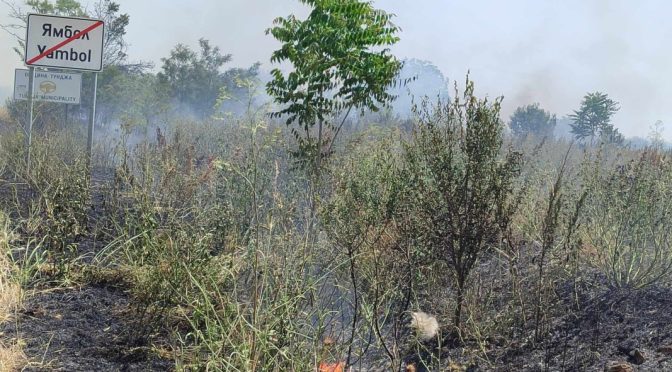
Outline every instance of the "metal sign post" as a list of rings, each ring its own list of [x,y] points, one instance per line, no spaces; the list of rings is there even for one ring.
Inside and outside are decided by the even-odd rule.
[[[90,114],[88,131],[87,142],[87,167],[90,171],[91,169],[93,142],[93,137],[95,125],[96,110],[97,92],[98,73],[94,72],[94,80],[93,99]]]
[[[27,175],[30,176],[31,166],[32,137],[33,114],[34,94],[34,84],[35,68],[30,66],[29,71],[28,96],[28,119],[27,124],[25,129],[26,133],[26,144],[27,152],[26,159]]]

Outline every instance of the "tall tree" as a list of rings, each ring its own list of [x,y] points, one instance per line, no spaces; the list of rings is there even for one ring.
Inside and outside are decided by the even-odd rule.
[[[537,102],[533,104],[517,108],[510,119],[509,126],[514,135],[519,136],[525,136],[530,135],[542,137],[552,136],[557,122],[556,116],[547,111],[543,110]]]
[[[313,9],[305,20],[299,20],[294,15],[274,20],[274,26],[266,31],[282,43],[282,47],[273,53],[271,59],[273,63],[289,62],[293,68],[287,75],[277,68],[272,71],[272,78],[266,89],[279,105],[279,110],[272,113],[272,117],[285,119],[287,125],[297,124],[292,131],[299,144],[298,154],[305,160],[314,159],[315,169],[319,174],[321,159],[330,153],[333,143],[351,109],[376,111],[381,107],[389,104],[395,97],[387,91],[394,83],[402,63],[390,53],[389,47],[397,42],[398,27],[391,23],[392,15],[374,8],[370,2],[355,0],[299,0]],[[326,138],[325,125],[334,130],[334,134]],[[316,138],[311,137],[311,128],[318,127]],[[340,115],[342,120],[339,126],[334,122]]]
[[[223,55],[218,47],[213,47],[207,39],[199,39],[200,53],[195,52],[185,45],[179,44],[172,50],[169,57],[161,59],[163,63],[162,70],[158,75],[159,80],[170,88],[173,98],[190,110],[198,117],[205,118],[213,114],[221,89],[224,84],[221,69],[223,65],[231,60],[231,54]]]
[[[603,137],[608,140],[622,138],[617,129],[613,127],[611,120],[612,116],[620,109],[618,102],[611,99],[605,94],[598,92],[586,94],[583,100],[580,109],[568,116],[573,120],[572,128],[572,132],[578,140],[584,140],[589,137],[592,145],[596,137]]]
[[[263,89],[264,85],[259,77],[259,73],[260,63],[256,63],[248,68],[233,68],[226,71],[223,75],[224,84],[220,89],[218,100],[215,109],[216,113],[231,115],[244,115],[250,117],[255,116],[258,110],[264,107],[265,100],[267,104],[267,98]]]
[[[127,58],[127,52],[128,45],[124,38],[126,34],[126,29],[130,21],[129,15],[125,13],[120,13],[120,7],[118,3],[110,0],[100,0],[95,5],[92,14],[93,18],[102,19],[105,23],[105,28],[103,58],[104,65],[108,66],[113,65],[120,65],[125,63]]]
[[[121,119],[128,124],[134,124],[139,127],[146,127],[155,123],[160,115],[169,111],[170,101],[166,87],[159,82],[156,75],[137,70],[130,70],[117,66],[112,66],[105,70],[105,75],[109,77],[109,81],[101,86],[99,90],[99,96],[105,97],[105,101],[98,107],[98,123],[104,126]]]

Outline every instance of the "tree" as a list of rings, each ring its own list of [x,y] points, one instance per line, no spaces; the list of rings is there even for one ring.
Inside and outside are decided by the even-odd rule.
[[[126,53],[128,46],[124,38],[128,24],[129,26],[130,18],[127,13],[119,14],[120,7],[118,3],[110,0],[101,0],[94,5],[93,17],[105,21],[105,31],[103,43],[104,47],[103,52],[103,62],[105,66],[118,65],[125,64],[127,57]]]
[[[257,111],[267,103],[267,98],[263,89],[263,84],[259,76],[260,63],[256,63],[248,68],[233,68],[228,70],[222,75],[224,84],[221,88],[215,110],[217,114],[238,115],[244,115],[249,119],[256,115]]]
[[[279,110],[270,115],[276,118],[284,118],[287,125],[297,124],[292,131],[299,144],[299,150],[296,154],[305,159],[314,159],[315,170],[319,175],[321,159],[330,153],[335,139],[352,109],[377,111],[380,106],[388,105],[395,97],[387,91],[394,83],[402,64],[398,59],[391,55],[388,47],[400,40],[396,35],[399,29],[391,23],[392,15],[374,8],[370,2],[354,0],[299,0],[313,9],[305,20],[300,20],[292,15],[274,20],[274,26],[266,31],[283,45],[271,55],[271,63],[289,62],[294,69],[286,75],[278,68],[272,70],[272,79],[267,85],[267,90],[279,106]],[[325,140],[325,125],[334,130],[334,134]],[[311,130],[316,124],[318,129],[315,140],[311,135]],[[341,125],[334,125],[333,120],[342,115]]]
[[[133,123],[139,126],[146,127],[154,123],[160,115],[169,111],[169,99],[166,87],[161,84],[155,75],[138,70],[130,70],[117,66],[111,66],[106,71],[106,75],[110,77],[109,82],[100,86],[99,95],[106,97],[97,110],[99,125],[106,125],[120,118],[127,123]]]
[[[208,40],[201,38],[199,42],[200,54],[198,54],[185,45],[179,44],[172,50],[169,57],[161,59],[163,63],[162,70],[158,75],[160,81],[169,87],[173,98],[190,110],[198,117],[205,118],[213,114],[224,80],[221,71],[222,66],[231,60],[231,54],[222,55],[218,47],[213,47]]]
[[[600,141],[603,143],[614,144],[621,145],[625,140],[624,136],[618,131],[618,129],[613,126],[607,126],[601,130],[600,135]]]
[[[448,79],[443,74],[432,62],[415,59],[407,59],[403,61],[403,66],[399,73],[399,77],[400,81],[408,81],[408,84],[397,86],[390,90],[392,94],[396,96],[393,113],[398,114],[404,119],[412,117],[412,110],[415,102],[421,101],[423,97],[438,98],[442,100],[448,100],[450,95]]]
[[[468,286],[471,272],[486,251],[496,246],[500,240],[501,228],[515,213],[514,189],[515,181],[520,173],[522,158],[521,154],[510,150],[503,157],[503,127],[499,118],[501,99],[491,102],[474,97],[474,84],[468,80],[462,101],[456,92],[454,99],[432,107],[426,100],[418,109],[418,128],[414,133],[413,142],[405,146],[405,184],[411,186],[404,204],[413,226],[409,227],[410,240],[421,244],[449,268],[456,293],[454,324],[458,331],[461,325],[463,304]]]
[[[598,92],[586,94],[582,102],[581,108],[569,116],[573,121],[571,133],[572,132],[577,140],[583,140],[590,137],[591,145],[594,141],[595,137],[603,137],[608,140],[611,139],[617,140],[622,137],[618,131],[611,122],[611,118],[620,108],[617,102],[609,98],[608,95]]]
[[[550,114],[550,112],[541,109],[538,103],[533,104],[517,108],[510,119],[509,126],[513,133],[515,135],[520,137],[530,135],[541,137],[548,137],[552,136],[557,122],[556,116]]]

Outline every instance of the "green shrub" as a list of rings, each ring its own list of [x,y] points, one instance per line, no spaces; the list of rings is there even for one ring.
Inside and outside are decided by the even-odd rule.
[[[669,282],[672,271],[672,242],[669,229],[672,224],[672,167],[667,156],[654,152],[642,153],[639,159],[630,161],[607,172],[597,169],[593,182],[591,195],[586,205],[586,221],[583,233],[583,238],[587,251],[594,254],[593,262],[606,276],[610,284],[615,287],[640,288],[659,282]]]
[[[406,176],[410,185],[408,202],[410,211],[414,214],[413,227],[410,231],[418,241],[427,246],[434,256],[449,267],[456,292],[456,302],[454,324],[459,331],[461,325],[462,307],[470,273],[484,252],[498,244],[502,221],[510,219],[513,212],[509,206],[513,193],[515,181],[520,171],[521,155],[509,149],[502,157],[503,127],[499,117],[500,109],[500,99],[491,102],[475,98],[473,82],[467,80],[462,102],[456,92],[454,100],[432,106],[426,100],[418,110],[419,124],[414,133],[413,140],[406,146],[404,155]]]
[[[406,216],[400,206],[407,188],[401,176],[399,146],[389,138],[367,141],[349,150],[345,160],[334,168],[336,183],[333,195],[321,211],[323,226],[330,240],[338,249],[336,255],[346,262],[339,280],[349,281],[348,299],[352,302],[348,327],[347,345],[348,349],[346,364],[355,356],[362,357],[359,353],[372,343],[371,330],[375,333],[377,341],[389,358],[392,368],[397,368],[400,361],[400,345],[405,312],[409,310],[414,292],[419,288],[418,277],[421,272],[422,248],[404,241],[402,231]],[[343,307],[340,312],[349,313]]]

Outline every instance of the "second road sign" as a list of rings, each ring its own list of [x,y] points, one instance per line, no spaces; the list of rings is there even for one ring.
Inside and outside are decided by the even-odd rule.
[[[34,80],[34,99],[38,101],[44,101],[69,104],[79,104],[81,100],[80,96],[82,81],[81,74],[46,71],[48,72],[39,71],[35,73]],[[20,100],[24,100],[28,99],[29,83],[29,70],[17,69],[15,73],[14,99]]]

